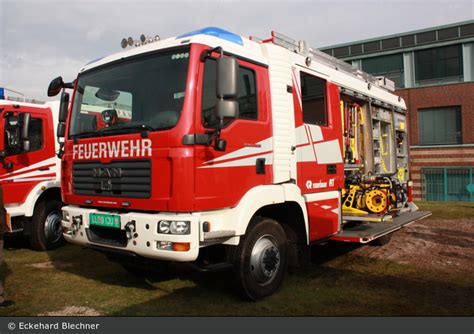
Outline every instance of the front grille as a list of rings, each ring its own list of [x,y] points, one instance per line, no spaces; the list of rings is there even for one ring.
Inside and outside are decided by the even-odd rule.
[[[81,163],[73,163],[73,190],[76,195],[82,195],[139,198],[149,198],[151,193],[151,162],[148,160],[133,160],[129,161],[115,161],[105,164],[98,161],[92,161]]]

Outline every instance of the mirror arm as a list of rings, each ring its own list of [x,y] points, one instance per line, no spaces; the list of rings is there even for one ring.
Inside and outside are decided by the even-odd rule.
[[[5,150],[1,150],[0,153],[0,163],[2,164],[3,168],[7,169],[7,170],[12,168],[13,167],[13,163],[9,161],[6,160],[6,154]]]
[[[220,52],[222,58],[224,54],[223,48],[220,46],[219,46],[212,49],[208,49],[203,51],[200,57],[200,61],[203,62],[214,52]]]
[[[75,80],[73,81],[68,83],[64,83],[63,86],[63,88],[72,89],[73,89],[75,84]]]
[[[60,141],[58,137],[57,141],[59,145],[59,148],[57,152],[56,151],[56,155],[60,160],[63,157],[64,153],[64,141]]]
[[[224,119],[222,116],[219,120],[219,121],[213,134],[213,138],[214,144],[213,146],[216,151],[225,151],[227,143],[225,139],[221,139],[221,131],[224,127]]]

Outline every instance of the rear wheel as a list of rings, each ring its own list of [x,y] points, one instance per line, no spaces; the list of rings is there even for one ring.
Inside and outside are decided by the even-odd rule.
[[[259,300],[274,293],[281,286],[287,267],[287,256],[288,250],[286,234],[282,226],[272,219],[261,217],[255,217],[251,221],[246,235],[242,237],[239,245],[236,251],[234,263],[234,283],[239,292],[245,297],[251,300]]]
[[[30,243],[33,249],[40,251],[42,251],[54,249],[62,245],[64,241],[62,234],[61,217],[61,212],[62,202],[55,199],[47,200],[39,202],[35,208],[31,223]]]

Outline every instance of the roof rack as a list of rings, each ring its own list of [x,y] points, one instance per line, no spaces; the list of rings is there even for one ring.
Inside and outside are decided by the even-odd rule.
[[[264,40],[251,36],[250,39],[259,43],[272,43],[283,47],[291,51],[310,58],[333,68],[337,70],[348,74],[391,92],[395,91],[395,86],[393,81],[384,77],[375,77],[367,73],[355,68],[349,64],[314,48],[308,47],[306,41],[302,40],[298,41],[277,32],[273,31],[271,33],[271,38]]]

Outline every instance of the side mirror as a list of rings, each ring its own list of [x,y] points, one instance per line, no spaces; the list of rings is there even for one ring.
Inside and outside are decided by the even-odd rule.
[[[22,151],[25,152],[29,152],[30,150],[30,141],[27,139],[23,139],[21,143],[22,145]]]
[[[225,151],[227,144],[225,140],[220,138],[221,129],[224,127],[224,119],[235,119],[238,115],[239,108],[237,100],[238,96],[238,80],[239,66],[236,57],[225,57],[222,48],[221,51],[221,57],[217,59],[216,88],[217,104],[216,102],[215,113],[219,123],[218,123],[215,135],[214,145],[214,149],[218,151]]]
[[[217,97],[221,99],[234,99],[238,97],[238,74],[239,68],[238,63],[235,57],[225,57],[221,56],[221,57],[217,59],[217,80],[216,91]]]
[[[57,126],[57,130],[56,134],[58,138],[63,138],[65,136],[65,132],[66,126],[64,122],[59,122]]]
[[[18,117],[19,119],[19,125],[18,123],[20,130],[20,139],[24,141],[28,140],[30,138],[28,137],[29,131],[30,121],[31,117],[30,113],[20,113]]]
[[[48,87],[47,94],[50,97],[58,95],[62,88],[64,88],[64,82],[62,77],[60,76],[51,81]]]
[[[235,100],[227,100],[219,99],[216,104],[216,114],[218,118],[225,119],[223,118],[229,119],[236,118],[238,114],[239,108],[238,102]]]
[[[216,106],[216,116],[219,120],[223,121],[224,118],[236,118],[238,115],[238,104],[236,100],[238,96],[238,74],[239,68],[238,63],[235,57],[224,57],[222,56],[217,59],[217,76],[216,93],[218,100]]]
[[[114,109],[106,109],[101,112],[101,118],[104,123],[108,126],[110,126],[115,123],[118,118],[117,111]]]
[[[20,147],[23,153],[24,152],[29,152],[30,150],[29,130],[30,124],[31,114],[29,113],[20,113],[18,117],[19,121],[18,123],[20,134]]]
[[[58,119],[59,122],[66,122],[68,113],[69,101],[70,96],[69,93],[63,91],[63,92],[61,95],[59,110],[59,114]]]

